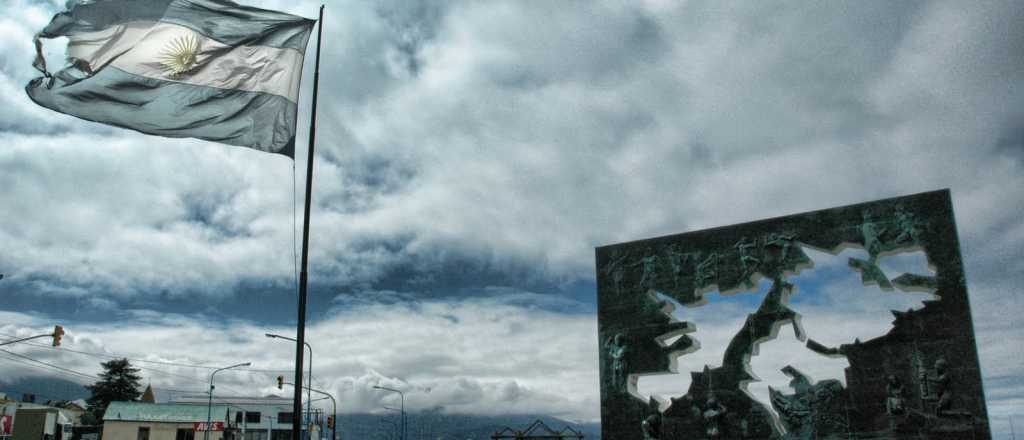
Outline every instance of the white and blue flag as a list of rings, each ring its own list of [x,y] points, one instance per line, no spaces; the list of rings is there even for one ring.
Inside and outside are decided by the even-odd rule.
[[[37,56],[34,65],[45,75],[30,82],[25,91],[39,105],[76,117],[166,137],[191,137],[293,156],[299,84],[306,45],[315,21],[284,13],[242,6],[227,0],[72,0],[36,37]],[[41,39],[68,37],[68,66],[56,72],[48,72],[41,51]]]

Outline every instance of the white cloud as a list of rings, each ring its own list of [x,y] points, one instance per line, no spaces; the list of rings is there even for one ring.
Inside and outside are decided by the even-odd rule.
[[[567,315],[516,304],[521,299],[515,294],[482,299],[450,302],[415,302],[390,305],[368,304],[353,307],[307,328],[306,338],[314,349],[313,369],[314,385],[334,393],[342,411],[375,412],[390,397],[371,388],[378,383],[405,391],[407,408],[418,410],[444,406],[448,412],[485,414],[542,413],[579,419],[593,419],[597,413],[596,318],[588,315]],[[186,317],[141,310],[131,321],[106,324],[65,323],[64,349],[98,354],[135,356],[152,361],[221,366],[248,361],[254,366],[218,375],[218,389],[227,394],[259,395],[274,390],[274,377],[280,373],[290,380],[294,351],[291,342],[266,338],[263,333],[294,335],[293,327],[268,327],[245,321],[212,322],[206,317]],[[137,362],[143,368],[143,378],[159,389],[202,391],[210,370]],[[17,345],[16,352],[88,374],[99,373],[99,358],[47,347]],[[0,334],[19,336],[51,332],[46,317],[5,312]],[[87,379],[3,363],[0,369],[7,378],[44,374],[58,375],[80,383],[90,383]]]

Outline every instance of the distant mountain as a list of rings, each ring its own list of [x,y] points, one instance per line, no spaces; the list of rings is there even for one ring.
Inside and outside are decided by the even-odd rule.
[[[0,378],[0,393],[6,393],[10,399],[21,400],[24,394],[35,394],[37,403],[44,403],[49,400],[65,400],[86,399],[92,394],[80,384],[62,379],[48,378],[27,377],[13,381],[10,381]]]
[[[408,440],[489,440],[494,433],[507,427],[517,430],[524,430],[538,418],[553,430],[560,431],[567,426],[583,433],[585,440],[600,440],[600,423],[578,424],[547,416],[529,415],[487,416],[442,414],[438,412],[407,413]],[[353,414],[355,415],[339,415],[338,435],[341,440],[391,440],[395,438],[392,434],[399,419],[398,414],[392,415]]]

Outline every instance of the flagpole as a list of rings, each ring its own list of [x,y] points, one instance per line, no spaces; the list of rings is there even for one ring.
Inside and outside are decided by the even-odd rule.
[[[300,440],[301,430],[303,367],[303,362],[305,342],[305,324],[306,314],[308,269],[308,252],[313,169],[316,123],[320,54],[322,35],[324,5],[320,6],[319,13],[317,43],[313,83],[312,104],[308,142],[307,167],[305,191],[301,267],[299,283],[298,315],[295,372],[295,378],[293,383],[301,385],[294,387],[293,416],[292,423],[292,440]]]

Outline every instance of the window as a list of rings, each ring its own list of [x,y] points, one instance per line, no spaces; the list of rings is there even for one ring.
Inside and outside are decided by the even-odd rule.
[[[291,424],[293,421],[293,412],[278,412],[277,423],[286,424]]]
[[[195,433],[193,429],[178,429],[176,435],[176,440],[195,440]]]
[[[272,440],[291,440],[291,434],[292,434],[291,430],[283,430],[275,429],[272,433]]]
[[[259,424],[261,419],[261,412],[245,412],[245,420],[247,424]]]
[[[138,430],[137,436],[137,440],[149,440],[150,427],[139,427]]]

